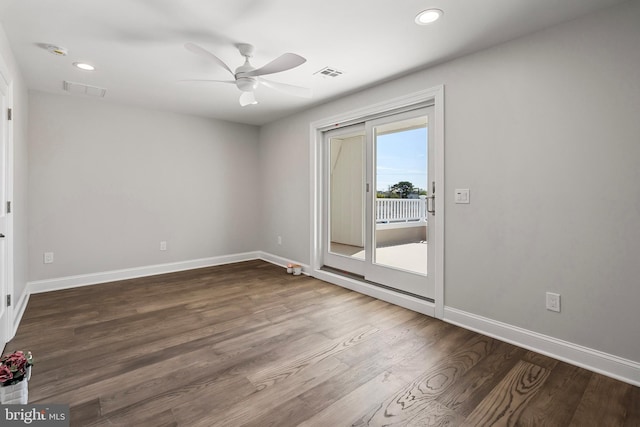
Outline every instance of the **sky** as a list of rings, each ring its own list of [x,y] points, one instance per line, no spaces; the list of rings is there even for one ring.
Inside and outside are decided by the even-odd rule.
[[[409,181],[416,187],[427,189],[427,162],[428,158],[426,141],[427,137],[427,128],[421,128],[410,130],[382,135],[377,137],[377,167],[376,190],[381,191],[387,191],[390,186],[402,181]]]

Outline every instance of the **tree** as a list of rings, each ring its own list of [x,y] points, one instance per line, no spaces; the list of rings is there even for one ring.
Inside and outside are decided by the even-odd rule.
[[[409,194],[415,191],[415,187],[411,182],[405,181],[401,181],[391,186],[390,189],[391,192],[399,195],[402,199],[408,198]]]

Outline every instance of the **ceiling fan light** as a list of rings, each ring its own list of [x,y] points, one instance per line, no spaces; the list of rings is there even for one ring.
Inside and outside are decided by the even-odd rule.
[[[415,20],[416,24],[421,25],[427,25],[436,21],[442,16],[444,12],[439,9],[428,9],[421,12],[416,16]]]
[[[258,104],[258,103],[253,92],[247,91],[246,92],[242,92],[242,93],[239,99],[239,102],[242,107],[246,107],[245,106]]]

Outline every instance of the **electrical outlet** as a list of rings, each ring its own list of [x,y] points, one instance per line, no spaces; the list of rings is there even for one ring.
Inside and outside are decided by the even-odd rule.
[[[165,241],[161,241],[160,244],[160,251],[166,251],[167,249],[167,242]]]
[[[546,294],[546,309],[551,311],[560,312],[560,294],[548,292]]]
[[[278,235],[277,240],[278,245],[282,245],[282,238],[283,237],[279,236]]]
[[[43,260],[44,264],[50,264],[54,262],[54,253],[52,252],[45,252],[43,256]]]

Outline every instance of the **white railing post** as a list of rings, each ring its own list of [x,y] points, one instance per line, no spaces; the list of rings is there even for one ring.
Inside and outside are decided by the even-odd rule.
[[[426,217],[427,211],[426,206],[427,200],[427,196],[425,195],[421,195],[419,196],[420,202],[420,221],[428,222],[427,221],[427,215]]]

